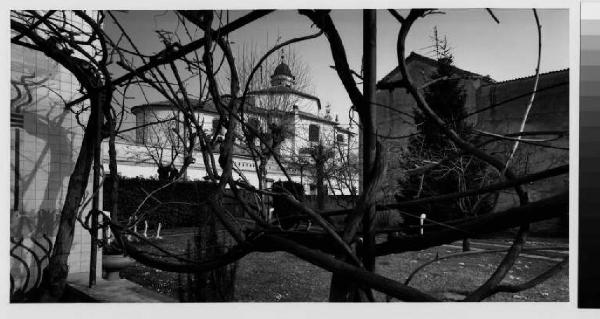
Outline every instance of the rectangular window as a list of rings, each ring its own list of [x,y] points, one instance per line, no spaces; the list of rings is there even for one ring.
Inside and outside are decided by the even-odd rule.
[[[307,154],[311,154],[311,149],[307,147],[304,147],[299,149],[299,153],[302,155]]]
[[[212,120],[212,130],[213,134],[215,134],[219,124],[219,118],[216,118]]]
[[[320,127],[319,126],[314,124],[310,124],[309,127],[309,141],[312,142],[318,142],[319,140],[319,131]]]

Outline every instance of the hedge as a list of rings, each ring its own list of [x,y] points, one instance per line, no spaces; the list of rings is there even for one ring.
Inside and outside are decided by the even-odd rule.
[[[273,197],[273,203],[274,213],[279,220],[280,226],[284,229],[289,229],[298,224],[298,220],[292,218],[303,214],[281,197]],[[289,192],[301,201],[304,201],[304,189],[302,184],[289,181],[279,181],[274,183],[272,188],[274,192],[282,193]]]
[[[140,209],[140,213],[149,212],[146,219],[151,225],[160,222],[166,227],[186,227],[198,225],[204,222],[209,214],[208,205],[204,202],[210,193],[216,189],[217,185],[213,183],[204,181],[177,181],[152,195]],[[154,179],[119,177],[118,208],[118,220],[125,223],[149,193],[166,185],[169,181],[161,181]],[[112,176],[107,176],[103,185],[103,209],[110,211],[112,207],[111,195],[112,187]]]

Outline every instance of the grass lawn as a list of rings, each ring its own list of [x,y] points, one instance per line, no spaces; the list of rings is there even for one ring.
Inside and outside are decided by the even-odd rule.
[[[273,253],[253,253],[240,260],[238,266],[235,293],[235,300],[245,302],[320,302],[327,301],[331,274],[292,255],[282,252]],[[499,254],[486,254],[475,256],[444,260],[431,264],[413,278],[410,285],[440,298],[451,299],[453,294],[443,293],[450,291],[471,291],[489,277],[503,256]],[[437,255],[441,256],[461,251],[451,247],[443,246],[422,251],[378,257],[376,269],[378,273],[389,278],[404,281],[410,272],[421,264],[432,259]],[[568,282],[568,269],[562,272],[540,285],[519,293],[499,293],[486,301],[569,301]],[[185,281],[185,276],[153,269],[138,264],[122,272],[124,277],[163,294],[178,298],[178,287],[180,282]],[[515,284],[530,279],[553,265],[554,261],[520,257],[504,282]],[[183,253],[191,236],[182,231],[179,235],[167,236],[156,243],[172,251]],[[385,302],[385,295],[376,292],[376,300]]]

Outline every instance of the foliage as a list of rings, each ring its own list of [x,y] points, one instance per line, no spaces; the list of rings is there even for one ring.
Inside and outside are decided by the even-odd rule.
[[[401,181],[404,185],[403,197],[414,198],[433,196],[479,188],[486,184],[488,174],[485,163],[471,155],[457,155],[461,150],[445,134],[440,126],[432,119],[419,112],[415,112],[414,116],[418,134],[410,138],[408,147],[403,165],[408,170],[431,164],[442,163],[439,166],[422,175],[409,175],[406,181]],[[470,142],[477,142],[470,134],[471,125],[463,120],[466,114],[466,94],[460,78],[456,73],[453,64],[453,56],[447,48],[445,40],[440,44],[438,39],[436,46],[438,55],[436,72],[432,80],[436,81],[428,86],[425,91],[425,99],[429,105],[445,123],[462,138]],[[456,200],[436,202],[425,206],[416,207],[415,214],[425,213],[434,220],[449,220],[489,212],[492,208],[492,202],[487,198],[480,201],[477,195]],[[417,223],[417,218],[410,218],[411,223]]]
[[[277,204],[280,214],[301,214],[318,224],[314,231],[282,231],[273,225],[265,213],[270,195],[265,186],[267,162],[272,158],[279,164],[278,155],[272,152],[285,134],[277,127],[268,127],[272,122],[261,123],[267,128],[261,132],[248,125],[240,100],[246,98],[253,74],[240,74],[228,35],[269,14],[273,10],[254,10],[231,21],[227,13],[204,11],[177,11],[178,32],[157,30],[165,47],[157,53],[141,52],[111,11],[101,11],[97,20],[91,19],[85,11],[74,11],[90,28],[91,32],[61,24],[65,12],[14,11],[11,15],[12,43],[43,52],[69,70],[81,85],[81,97],[64,104],[73,111],[73,105],[88,105],[90,113],[77,113],[87,117],[82,145],[70,180],[53,251],[44,275],[44,301],[56,300],[63,294],[69,269],[68,260],[77,219],[96,238],[96,217],[92,213],[92,226],[82,221],[80,208],[93,162],[95,166],[94,191],[97,197],[100,173],[100,152],[102,139],[109,138],[109,167],[112,174],[118,172],[115,141],[122,119],[118,117],[129,107],[129,88],[139,88],[144,96],[148,93],[157,93],[172,104],[181,113],[186,132],[181,138],[184,158],[177,177],[184,176],[188,166],[195,161],[194,151],[199,151],[209,182],[147,181],[137,184],[123,179],[117,189],[117,178],[105,184],[105,198],[117,198],[119,189],[133,194],[121,194],[118,205],[105,205],[116,212],[122,210],[121,220],[109,220],[110,226],[117,238],[127,238],[133,225],[146,217],[165,223],[200,224],[204,237],[197,239],[207,254],[182,259],[181,254],[157,248],[149,239],[140,239],[153,249],[124,239],[123,244],[129,255],[141,263],[164,271],[189,274],[213,272],[231,265],[252,252],[287,252],[333,273],[330,288],[330,301],[374,300],[371,288],[404,301],[434,301],[440,298],[424,290],[382,276],[374,268],[376,257],[439,246],[463,237],[465,231],[479,235],[521,225],[521,229],[509,251],[486,282],[466,295],[465,301],[480,301],[502,290],[523,290],[522,285],[499,285],[513,267],[524,244],[529,222],[551,218],[568,209],[568,192],[530,203],[521,186],[525,177],[516,177],[511,169],[506,171],[507,184],[495,185],[495,190],[514,185],[522,205],[496,214],[453,223],[452,227],[436,225],[420,236],[403,235],[380,242],[375,242],[375,235],[382,230],[368,225],[374,214],[383,210],[374,194],[385,174],[385,149],[376,141],[377,132],[371,120],[375,93],[375,45],[370,39],[375,38],[376,11],[364,10],[364,47],[363,72],[359,74],[351,69],[342,39],[328,10],[298,10],[299,14],[307,17],[319,31],[313,34],[289,39],[274,46],[256,63],[251,63],[253,72],[261,67],[263,59],[289,45],[325,35],[336,72],[359,116],[363,137],[375,155],[363,165],[363,186],[355,206],[345,210],[324,212],[312,210],[307,204],[284,195],[274,196],[284,201],[284,205]],[[502,162],[472,143],[462,123],[456,123],[464,97],[452,74],[452,58],[441,59],[436,81],[427,89],[425,101],[406,70],[405,41],[413,22],[439,11],[432,9],[413,9],[404,16],[394,10],[389,10],[399,22],[397,50],[398,66],[404,80],[397,85],[408,91],[426,117],[419,119],[421,136],[412,140],[413,162],[420,166],[428,161],[437,161],[438,165],[430,176],[438,176],[437,180],[422,178],[412,197],[450,192],[451,185],[461,192],[478,183],[485,186],[486,176],[471,178],[469,167],[478,167],[476,157],[502,171]],[[252,134],[259,138],[248,145],[259,180],[258,189],[240,181],[249,181],[233,160],[234,148],[238,146],[244,134]],[[212,100],[219,116],[218,125],[210,135],[192,109],[191,99]],[[235,240],[235,244],[222,251],[207,252],[215,234],[222,231]],[[456,203],[452,213],[476,211],[475,198],[466,197]],[[122,32],[117,39],[105,34],[101,26],[105,18],[113,21]],[[345,215],[342,233],[325,217]],[[282,164],[281,169],[291,183],[289,189],[282,183],[274,190],[299,192]],[[239,215],[226,207],[228,198],[233,198],[245,211]],[[114,63],[124,75],[113,79],[107,65]],[[543,279],[562,269],[554,267],[537,277]],[[97,44],[89,56],[84,45]],[[355,76],[364,81],[364,91],[359,89]],[[364,243],[358,252],[356,246],[359,237],[364,238]],[[434,120],[440,132],[427,129]],[[239,195],[241,189],[251,192],[250,198]],[[134,211],[136,215],[133,221],[122,223]],[[222,279],[232,284],[232,277],[223,273]],[[441,136],[441,130],[453,141],[448,143]],[[276,128],[274,135],[265,135],[266,130]],[[219,139],[218,151],[212,147]],[[525,283],[538,284],[536,279]],[[534,9],[539,32],[540,25]]]
[[[145,217],[151,224],[162,222],[163,226],[174,227],[180,227],[200,224],[204,222],[209,211],[203,203],[211,192],[216,187],[214,183],[203,181],[179,181],[174,183],[153,179],[119,177],[119,218],[121,222],[127,222],[129,218],[152,191],[164,187],[161,191],[155,194],[143,204],[138,214],[146,212],[149,216]],[[104,183],[103,207],[112,207],[111,197],[109,195],[112,190],[112,177],[108,176]]]
[[[289,229],[296,225],[298,221],[294,217],[302,216],[302,213],[295,207],[280,197],[273,197],[273,203],[274,213],[279,221],[280,226],[284,229]],[[280,193],[289,193],[301,201],[304,201],[304,188],[302,184],[289,181],[278,181],[273,183],[273,191]]]

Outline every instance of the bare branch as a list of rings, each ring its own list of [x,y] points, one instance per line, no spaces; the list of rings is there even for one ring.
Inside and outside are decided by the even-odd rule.
[[[536,9],[532,9],[533,11],[537,28],[538,44],[538,50],[536,70],[534,83],[533,92],[527,105],[526,110],[519,128],[519,132],[524,131],[527,120],[535,99],[535,93],[537,89],[539,81],[539,75],[540,68],[542,47],[541,30],[541,26]],[[505,164],[505,169],[504,167],[503,173],[507,170],[516,152],[519,145],[520,136],[517,137],[518,140],[515,142],[511,152]]]
[[[568,211],[568,193],[564,192],[560,194],[522,206],[509,209],[505,211],[480,216],[468,219],[461,223],[453,225],[463,231],[448,229],[428,233],[422,236],[407,236],[385,242],[377,245],[377,255],[386,255],[392,253],[398,253],[408,251],[415,251],[452,242],[456,240],[463,239],[465,231],[473,234],[480,235],[486,234],[505,229],[518,226],[521,224],[550,219],[561,215]]]
[[[388,9],[388,11],[399,23],[403,23],[405,21],[404,17],[401,16],[399,12],[398,12],[394,9]]]
[[[486,8],[487,13],[490,15],[497,24],[500,24],[500,22],[496,16],[495,15],[490,8]]]

